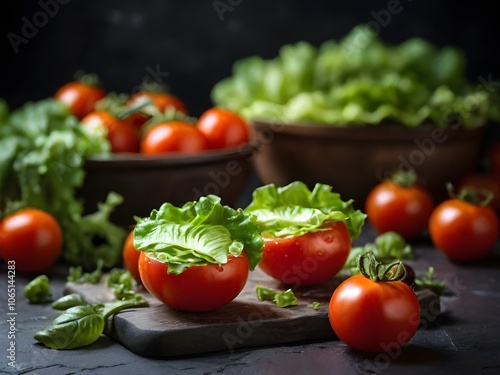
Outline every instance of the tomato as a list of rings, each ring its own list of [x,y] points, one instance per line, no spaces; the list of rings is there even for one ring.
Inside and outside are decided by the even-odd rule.
[[[127,236],[124,243],[123,248],[122,254],[123,262],[125,267],[130,273],[134,278],[136,280],[140,282],[141,281],[139,272],[138,267],[138,262],[141,252],[134,247],[133,242],[134,237],[133,236],[133,230]]]
[[[229,255],[227,263],[221,265],[209,264],[198,266],[191,266],[178,275],[167,273],[168,265],[150,257],[146,252],[141,252],[139,260],[139,272],[143,284],[148,291],[159,300],[171,308],[184,311],[199,312],[215,310],[231,302],[242,290],[247,280],[249,271],[248,258],[244,252],[236,257]]]
[[[58,223],[54,217],[48,213],[39,209],[27,208],[13,213],[5,217],[0,223],[0,257],[6,262],[11,261],[15,261],[16,272],[30,274],[37,274],[45,271],[55,264],[61,252],[62,244],[62,232]]]
[[[140,142],[136,131],[130,123],[123,121],[121,121],[108,112],[102,111],[95,111],[84,117],[81,121],[82,125],[89,128],[104,127],[107,133],[107,138],[110,143],[112,153],[135,152],[139,152],[139,146]]]
[[[212,149],[217,148],[234,147],[240,145],[249,141],[249,132],[247,123],[239,116],[235,113],[215,107],[204,112],[197,121],[197,126],[206,137],[208,141],[208,148]]]
[[[472,173],[467,175],[462,178],[458,185],[458,190],[462,190],[464,188],[482,189],[487,190],[493,194],[491,201],[487,204],[495,210],[500,212],[500,175]]]
[[[262,257],[259,266],[265,273],[284,284],[297,286],[304,285],[317,285],[328,280],[340,271],[347,259],[351,248],[351,237],[344,222],[327,222],[323,230],[307,233],[300,236],[291,236],[280,238],[264,238],[264,245]]]
[[[355,275],[342,282],[332,295],[329,305],[329,321],[338,338],[352,348],[360,351],[373,352],[393,351],[408,343],[417,330],[420,319],[420,306],[417,296],[409,286],[401,281],[384,281],[380,282],[374,281],[362,275]]]
[[[105,97],[106,93],[102,88],[77,81],[73,81],[66,84],[59,88],[54,95],[54,98],[63,102],[69,107],[71,113],[78,118],[81,119],[94,110],[96,102]]]
[[[157,107],[159,111],[163,112],[169,108],[172,108],[179,112],[186,114],[188,113],[185,103],[177,97],[171,94],[159,92],[145,91],[139,91],[130,98],[130,105],[136,105],[146,100],[150,100]]]
[[[378,232],[383,233],[389,231],[394,231],[402,235],[406,239],[410,239],[418,237],[428,225],[428,221],[434,206],[433,200],[431,196],[423,187],[419,186],[414,183],[409,186],[404,186],[397,183],[392,180],[386,180],[375,186],[369,193],[366,199],[365,206],[365,211],[368,216],[368,219]]]
[[[470,261],[480,259],[486,256],[490,251],[498,238],[499,230],[499,221],[498,217],[491,207],[478,205],[455,198],[451,198],[443,202],[436,207],[431,216],[429,222],[429,234],[434,246],[442,251],[451,259],[457,261]]]
[[[207,142],[205,137],[194,125],[180,121],[170,121],[153,126],[145,135],[141,142],[141,152],[147,154],[160,154],[172,152],[197,153],[207,149]]]

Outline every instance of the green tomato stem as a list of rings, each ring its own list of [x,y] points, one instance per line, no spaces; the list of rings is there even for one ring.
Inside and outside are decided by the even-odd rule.
[[[362,275],[376,282],[393,281],[401,280],[405,274],[405,269],[403,263],[399,260],[388,263],[382,263],[377,260],[373,252],[369,252],[361,255],[357,258],[357,265]]]

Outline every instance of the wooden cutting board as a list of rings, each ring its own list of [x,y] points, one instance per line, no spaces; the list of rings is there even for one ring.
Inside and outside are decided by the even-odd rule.
[[[316,287],[304,287],[294,290],[299,302],[297,306],[281,308],[270,302],[258,301],[254,287],[259,284],[274,289],[286,290],[282,285],[257,269],[251,273],[244,289],[236,299],[229,304],[215,311],[202,313],[190,313],[176,311],[167,307],[153,297],[145,290],[140,291],[151,307],[125,310],[111,318],[105,333],[132,351],[142,356],[157,358],[171,358],[220,351],[232,352],[237,349],[274,345],[337,339],[329,323],[328,316],[328,303],[335,288],[344,280],[340,277],[335,277],[329,282]],[[103,284],[83,284],[67,283],[65,293],[80,293],[89,303],[113,301],[113,293]],[[421,305],[422,316],[428,320],[435,319],[436,306],[440,299],[428,289],[417,291]],[[312,302],[320,302],[319,308],[315,310],[312,306]]]

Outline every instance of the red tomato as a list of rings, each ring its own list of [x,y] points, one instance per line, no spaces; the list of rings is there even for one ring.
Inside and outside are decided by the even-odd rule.
[[[229,303],[241,292],[248,278],[249,268],[248,258],[244,252],[238,257],[229,256],[226,264],[220,265],[210,264],[199,266],[192,266],[177,275],[167,273],[168,265],[150,257],[146,252],[141,252],[139,260],[139,270],[142,282],[146,289],[159,300],[171,308],[184,311],[199,312],[215,310]]]
[[[480,259],[487,255],[491,250],[498,238],[499,230],[499,221],[498,217],[490,207],[477,205],[458,199],[453,198],[443,202],[436,207],[431,216],[429,222],[429,232],[431,240],[436,247],[445,253],[450,259],[458,261],[470,261]]]
[[[172,152],[197,153],[207,149],[207,141],[203,134],[193,125],[180,121],[171,121],[153,126],[145,135],[141,143],[141,152],[147,154],[160,154]]]
[[[264,245],[262,257],[259,265],[262,270],[275,279],[285,284],[297,286],[304,285],[317,285],[328,280],[338,273],[345,264],[351,248],[351,238],[344,222],[330,222],[325,225],[325,229],[317,232],[310,232],[300,236],[291,236],[280,238],[264,238]]]
[[[93,86],[77,81],[66,83],[54,93],[54,98],[63,102],[70,108],[70,112],[79,119],[81,119],[94,110],[96,102],[105,97],[106,93],[103,89],[96,86]]]
[[[496,176],[492,174],[481,174],[478,173],[474,174],[469,174],[462,178],[462,179],[458,185],[458,189],[459,191],[464,188],[481,189],[488,190],[493,194],[493,198],[491,200],[488,205],[497,211],[500,211],[500,174]]]
[[[372,189],[368,195],[365,204],[365,211],[368,216],[368,219],[378,232],[383,233],[389,231],[394,231],[400,234],[407,239],[411,239],[419,236],[427,226],[430,215],[434,206],[432,196],[423,188],[414,184],[408,187],[401,186],[390,180],[387,180],[379,184]]]
[[[140,91],[133,95],[130,100],[131,105],[135,105],[145,100],[150,100],[157,107],[159,111],[163,112],[169,108],[173,108],[177,111],[185,114],[189,114],[188,113],[186,106],[182,100],[175,96],[171,94],[165,93],[159,93],[147,91]]]
[[[135,130],[130,123],[121,121],[109,113],[104,111],[95,111],[84,117],[81,121],[82,125],[89,128],[104,127],[107,132],[107,138],[110,143],[112,153],[135,152],[139,152],[139,138]]]
[[[329,321],[338,338],[352,348],[360,351],[373,352],[393,351],[408,343],[417,330],[420,319],[420,307],[418,299],[414,292],[408,285],[401,281],[388,281],[376,282],[362,275],[355,275],[346,280],[334,291],[329,304]]]
[[[212,149],[217,148],[234,147],[249,141],[249,131],[246,122],[239,116],[235,113],[227,111],[217,107],[214,107],[203,113],[198,120],[197,126],[203,134],[204,133],[208,141],[208,148]]]
[[[126,238],[124,244],[122,254],[123,262],[125,267],[130,273],[134,278],[136,280],[140,282],[141,281],[139,272],[138,267],[138,262],[141,252],[134,247],[133,242],[134,237],[133,236],[133,231],[131,231]]]
[[[21,273],[32,274],[42,273],[55,264],[61,252],[62,244],[62,232],[58,223],[54,217],[46,212],[38,209],[27,208],[18,211],[7,216],[0,222],[0,256],[6,262],[11,261],[15,261],[16,271]]]

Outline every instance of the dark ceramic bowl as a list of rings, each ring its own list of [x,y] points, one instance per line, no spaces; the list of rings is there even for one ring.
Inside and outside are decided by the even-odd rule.
[[[336,127],[328,125],[298,124],[285,124],[277,122],[255,121],[251,124],[259,150],[256,155],[254,164],[257,174],[263,183],[273,183],[280,186],[296,180],[301,180],[311,187],[317,182],[325,183],[333,186],[333,190],[341,194],[343,200],[354,198],[357,207],[362,209],[367,195],[373,187],[397,169],[414,169],[419,177],[419,181],[430,190],[436,201],[440,201],[446,197],[446,182],[455,182],[465,173],[475,167],[480,151],[486,127],[471,131],[460,129],[441,129],[429,124],[411,128],[395,125]]]
[[[197,200],[201,195],[214,194],[220,196],[223,204],[232,205],[237,201],[243,191],[252,168],[250,161],[253,155],[254,151],[250,146],[230,149],[210,150],[198,155],[168,155],[155,157],[136,154],[118,154],[109,159],[91,159],[86,162],[86,175],[84,185],[79,192],[79,196],[84,199],[86,212],[92,212],[96,210],[96,203],[104,201],[109,191],[115,191],[123,196],[124,202],[118,206],[111,216],[111,220],[117,224],[126,227],[135,224],[133,216],[145,217],[149,215],[152,209],[159,208],[164,202],[169,202],[175,205],[183,205],[186,201]]]

